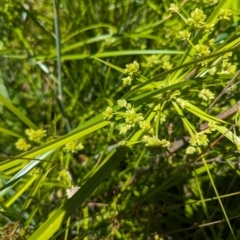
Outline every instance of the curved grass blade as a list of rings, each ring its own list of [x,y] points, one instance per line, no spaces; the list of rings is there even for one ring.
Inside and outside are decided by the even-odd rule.
[[[44,239],[48,239],[53,236],[53,234],[59,230],[63,222],[76,211],[93,192],[100,184],[110,173],[119,163],[125,156],[125,149],[118,149],[113,151],[106,157],[105,162],[95,174],[79,189],[75,195],[64,203],[58,210],[53,212],[53,213],[30,237],[29,240]]]
[[[105,126],[109,124],[109,122],[101,120],[98,124],[95,119],[91,125],[89,123],[85,123],[83,127],[79,127],[78,130],[73,131],[65,136],[52,142],[46,144],[35,149],[29,151],[18,156],[17,160],[14,163],[15,165],[19,164],[23,162],[23,160],[18,160],[19,159],[26,158],[31,159],[29,158],[35,159],[28,164],[11,179],[8,181],[7,185],[3,187],[1,192],[0,193],[0,197],[1,197],[7,193],[20,179],[23,176],[32,169],[40,162],[38,159],[43,159],[53,152],[56,149],[67,143],[75,140],[80,138]],[[12,160],[8,163],[8,162],[4,164],[4,162],[2,163],[3,167],[1,167],[0,171],[2,171],[8,167],[8,165],[10,169],[13,165]],[[99,119],[100,115],[96,118]],[[103,116],[100,117],[103,118]]]
[[[0,102],[1,102],[15,115],[24,123],[29,127],[35,129],[37,129],[37,126],[29,119],[24,115],[9,101],[3,96],[0,93]]]
[[[23,137],[22,136],[8,129],[0,127],[0,132],[1,132],[5,134],[13,136],[19,138]]]
[[[4,196],[13,186],[20,181],[22,177],[28,173],[30,171],[38,164],[49,155],[54,151],[52,150],[53,151],[46,152],[46,153],[39,156],[35,159],[34,159],[23,168],[2,187],[0,193],[0,198]]]
[[[114,32],[117,32],[117,28],[110,24],[106,23],[99,23],[97,24],[90,25],[86,27],[85,27],[74,32],[67,36],[62,40],[62,44],[67,42],[69,40],[74,37],[80,33],[85,32],[85,31],[97,28],[103,28],[105,27],[110,29]]]
[[[98,60],[100,60],[96,58],[116,57],[123,56],[129,56],[138,55],[142,56],[143,55],[162,54],[181,54],[185,53],[183,51],[171,50],[128,50],[124,51],[116,51],[104,52],[98,53],[92,56],[93,55],[87,54],[79,54],[63,55],[61,59],[64,60],[73,60],[82,59],[90,57],[95,59]]]

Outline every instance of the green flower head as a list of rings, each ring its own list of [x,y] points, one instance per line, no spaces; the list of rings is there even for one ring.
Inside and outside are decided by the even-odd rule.
[[[191,145],[191,146],[195,147],[196,146],[207,146],[209,141],[206,134],[203,132],[199,132],[201,133],[198,133],[194,136],[193,136],[189,142]]]
[[[131,76],[129,76],[125,78],[122,78],[123,84],[124,86],[128,86],[131,85],[132,80]]]
[[[191,154],[195,153],[196,152],[196,148],[192,146],[189,146],[186,150],[186,154],[190,155]]]
[[[78,143],[77,141],[70,141],[72,142],[67,142],[69,143],[65,144],[64,149],[65,152],[69,152],[74,153],[78,151],[83,149],[84,147],[82,143]]]
[[[172,63],[171,65],[168,61],[164,61],[162,67],[164,70],[168,70],[172,69]]]
[[[210,53],[209,47],[205,45],[201,44],[197,44],[196,46],[195,44],[195,49],[200,57],[204,56],[208,56]]]
[[[191,14],[191,17],[187,19],[187,21],[188,25],[192,26],[198,29],[203,27],[205,23],[206,16],[201,9],[196,8]]]
[[[169,10],[173,12],[178,12],[179,10],[178,6],[176,4],[172,3],[171,2]]]
[[[16,148],[20,150],[27,151],[31,146],[31,145],[27,143],[25,139],[21,138],[19,139],[18,140],[15,145],[16,145]]]
[[[125,73],[130,75],[130,76],[137,72],[139,69],[139,65],[137,61],[133,61],[135,62],[126,65]]]
[[[127,103],[128,102],[124,99],[121,99],[117,101],[117,104],[121,107],[126,107]]]
[[[198,95],[198,97],[204,100],[204,101],[208,101],[209,100],[214,99],[215,96],[210,90],[206,89],[202,89]]]
[[[113,116],[113,109],[112,108],[108,106],[104,112],[103,113],[104,119],[110,120]]]
[[[130,130],[132,126],[129,124],[125,124],[127,125],[124,125],[120,127],[120,131],[119,134],[122,135],[126,134],[128,130]]]
[[[230,21],[230,17],[232,14],[230,10],[228,9],[220,9],[219,14],[219,18],[222,20],[226,20]]]
[[[151,125],[149,121],[143,120],[145,121],[140,121],[139,124],[140,128],[145,131],[147,131],[151,129]]]
[[[189,31],[185,30],[181,31],[179,31],[179,37],[183,40],[189,39],[191,34]]]
[[[41,129],[37,130],[31,129],[26,129],[25,132],[28,136],[29,140],[36,142],[40,142],[46,135],[46,130]]]
[[[138,122],[143,120],[143,117],[141,113],[136,113],[134,108],[130,108],[132,109],[127,110],[125,114],[124,115],[125,120],[127,124],[134,124]]]

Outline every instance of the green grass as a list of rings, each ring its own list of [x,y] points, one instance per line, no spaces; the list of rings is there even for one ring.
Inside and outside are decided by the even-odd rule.
[[[236,239],[240,238],[239,225],[239,191],[238,187],[239,171],[239,151],[240,147],[239,130],[240,115],[239,110],[239,1],[220,1],[213,4],[209,1],[199,2],[195,1],[175,2],[185,19],[192,17],[191,13],[197,8],[201,8],[206,16],[205,23],[215,23],[211,33],[190,26],[176,13],[169,11],[171,1],[141,0],[63,1],[20,1],[4,0],[0,10],[0,29],[2,37],[0,43],[1,62],[0,67],[0,130],[1,134],[0,145],[0,239],[7,239],[165,239]],[[137,122],[124,134],[120,134],[120,129],[127,123],[126,108],[118,106],[118,99],[125,99],[135,111],[151,124],[152,131]],[[132,86],[123,86],[122,79],[127,77],[126,65],[135,61],[139,62],[139,70],[132,74]],[[39,129],[46,130],[46,134],[36,142],[26,129],[32,129],[32,133]],[[198,43],[209,46],[209,54],[198,54],[195,47]],[[31,146],[25,152],[15,145],[21,137]],[[145,136],[171,144],[168,148],[160,144],[152,146]],[[232,9],[228,20],[221,20],[219,15],[223,9]],[[178,33],[187,29],[191,34],[189,40],[181,40]],[[105,119],[103,113],[107,107],[112,107],[113,115],[112,119]],[[209,90],[206,102],[201,96],[203,88]],[[68,192],[78,186],[75,194],[69,199]],[[195,148],[193,154],[187,154],[190,145]],[[213,38],[212,45],[208,43]]]

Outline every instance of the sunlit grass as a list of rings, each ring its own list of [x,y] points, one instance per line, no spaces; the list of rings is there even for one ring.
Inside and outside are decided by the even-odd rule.
[[[239,239],[238,230],[239,190],[236,183],[239,176],[239,99],[238,65],[239,59],[239,30],[231,25],[239,20],[234,11],[239,11],[234,1],[224,1],[210,5],[188,1],[177,4],[179,15],[169,10],[171,2],[147,1],[61,1],[16,2],[4,0],[3,16],[0,20],[2,28],[0,78],[1,148],[0,175],[0,206],[0,237],[17,239],[18,235],[30,239],[169,239]],[[192,11],[200,7],[207,17],[202,17],[201,28],[196,28]],[[222,9],[233,9],[233,14],[220,21]],[[24,153],[16,142],[23,138],[29,150]],[[187,39],[180,39],[178,32],[186,29],[191,33]],[[205,24],[216,23],[210,33],[203,28]],[[119,98],[124,102],[125,106],[118,106]],[[39,137],[36,133],[47,130]],[[194,22],[188,26],[186,21]],[[103,114],[108,107],[109,112]]]

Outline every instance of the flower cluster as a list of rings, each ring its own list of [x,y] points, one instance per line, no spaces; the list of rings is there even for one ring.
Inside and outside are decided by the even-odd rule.
[[[136,126],[134,125],[138,123],[140,124],[143,119],[142,113],[136,113],[136,110],[130,105],[132,104],[127,103],[126,100],[123,99],[118,101],[118,105],[121,107],[125,107],[126,108],[126,112],[121,114],[125,121],[125,125],[124,123],[120,128],[120,134],[126,134],[127,131]]]
[[[169,61],[164,61],[162,67],[164,70],[168,70],[172,69],[173,65],[172,67],[172,63],[171,65]]]
[[[187,22],[189,26],[193,26],[197,29],[203,28],[205,24],[206,16],[201,9],[196,8],[191,14],[191,17],[187,19]]]
[[[130,76],[137,72],[139,69],[139,65],[137,61],[133,61],[135,62],[126,65],[125,73],[130,75]]]
[[[127,101],[125,99],[121,99],[117,101],[117,103],[122,109],[122,107],[126,107],[127,105]],[[130,107],[130,106],[129,105],[129,107]]]
[[[127,124],[134,125],[134,124],[139,122],[143,120],[143,118],[142,113],[136,113],[136,110],[132,107],[128,109],[127,107],[127,110],[124,115],[125,121]]]
[[[226,90],[227,95],[231,95],[235,93],[239,90],[237,84],[235,84],[231,86],[227,89],[227,92]]]
[[[141,64],[143,67],[147,67],[150,68],[155,66],[156,65],[160,64],[161,62],[160,58],[159,60],[159,55],[153,55],[149,56],[145,58],[146,62],[144,62]]]
[[[210,23],[206,23],[204,27],[205,30],[203,31],[206,33],[211,33],[212,32],[215,25],[216,24]],[[211,45],[210,43],[209,45]]]
[[[208,101],[209,100],[214,99],[215,95],[208,89],[202,89],[198,95],[198,97],[204,100],[204,101]]]
[[[150,147],[169,147],[171,145],[170,142],[165,139],[159,140],[161,139],[159,139],[155,136],[151,137],[147,135],[146,134],[143,138],[143,142],[145,142],[145,146]]]
[[[124,99],[121,99],[117,101],[117,102],[120,108],[126,107],[126,110],[123,114],[122,112],[120,113],[116,112],[114,113],[112,108],[111,107],[107,107],[105,111],[103,113],[104,119],[110,120],[113,116],[113,115],[120,116],[125,120],[125,123],[120,126],[119,131],[120,129],[120,134],[126,134],[127,131],[134,127],[138,122],[143,128],[147,129],[147,124],[144,122],[142,122],[144,119],[142,115],[142,113],[137,113],[135,108],[129,103]]]
[[[202,10],[198,8],[197,8],[191,13],[191,17],[187,19],[186,19],[178,12],[177,12],[181,17],[189,26],[194,28],[196,29],[200,29],[204,28],[204,31],[207,33],[211,33],[215,24],[213,23],[207,23],[205,22],[206,18],[206,16]],[[185,40],[187,40],[195,49],[199,56],[208,56],[210,53],[209,47],[203,44],[198,44],[194,46],[190,39],[191,35],[191,33],[187,30],[183,30],[179,32],[179,35],[180,39]],[[172,8],[173,7],[170,7],[170,11]]]
[[[168,55],[163,55],[165,56],[161,57],[161,59],[159,55],[152,55],[148,57],[145,57],[146,62],[144,62],[141,64],[143,67],[150,68],[156,66],[154,65],[158,65],[158,67],[161,63],[163,69],[166,70],[168,70],[172,69],[173,66],[172,65],[170,62],[170,56]]]
[[[113,116],[113,109],[112,108],[108,106],[104,112],[103,113],[104,119],[110,120]]]
[[[194,136],[193,136],[189,142],[191,145],[192,146],[207,146],[208,142],[208,139],[205,133],[206,132],[200,132],[198,133]]]
[[[127,86],[131,85],[133,75],[139,70],[139,65],[137,61],[133,61],[135,62],[126,65],[125,74],[126,74],[130,75],[124,78],[122,78],[123,84],[123,86]]]
[[[66,143],[63,150],[66,152],[69,152],[74,153],[80,150],[84,149],[84,148],[83,144],[77,141],[70,141],[72,142],[68,142],[67,145]]]
[[[207,137],[205,132],[204,131],[199,133],[198,133],[193,136],[190,141],[189,140],[190,145],[186,150],[186,154],[192,154],[196,152],[197,151],[197,147],[203,146],[207,146],[207,145],[209,141]]]
[[[152,133],[153,129],[152,130],[151,125],[149,121],[143,120],[145,121],[140,121],[139,124],[140,128],[145,131],[151,131]]]
[[[169,10],[174,13],[177,13],[189,27],[196,29],[196,30],[203,29],[205,33],[209,34],[213,31],[214,27],[219,20],[227,20],[229,21],[232,14],[230,10],[226,9],[221,9],[219,12],[219,19],[213,22],[206,22],[207,17],[205,13],[204,13],[202,9],[197,8],[192,11],[189,18],[186,19],[185,17],[180,14],[178,6],[175,4],[170,4],[170,6]],[[187,40],[195,49],[197,53],[200,57],[207,56],[211,53],[210,52],[209,46],[212,46],[214,42],[212,39],[209,43],[208,41],[208,47],[207,45],[202,44],[198,44],[194,46],[190,39],[191,35],[190,31],[186,30],[184,30],[179,32],[179,37],[183,40]],[[209,6],[210,4],[211,6],[213,1],[204,0],[204,2],[208,2]],[[234,71],[234,67],[233,67],[228,70],[228,72],[232,72]]]
[[[41,129],[37,130],[31,129],[26,129],[25,131],[26,135],[28,135],[29,140],[36,142],[40,142],[46,135],[46,130]]]
[[[217,130],[216,127],[217,126],[216,122],[209,122],[208,125],[208,129],[204,131],[207,133],[210,133]]]
[[[189,103],[187,101],[180,98],[177,98],[176,101],[181,105],[179,106],[183,109],[189,106]]]
[[[169,9],[170,11],[178,13],[179,11],[179,9],[177,5],[172,3],[171,5],[170,3],[170,8]]]
[[[232,15],[230,10],[228,9],[220,9],[219,14],[219,18],[222,20],[228,20],[229,21],[230,20],[230,16]]]
[[[219,74],[235,74],[237,68],[235,64],[231,64],[229,61],[230,57],[232,57],[232,52],[228,52],[222,56],[222,61],[219,62],[218,65],[216,65],[209,69],[208,72],[210,75]]]
[[[186,153],[186,154],[190,155],[196,152],[197,149],[195,147],[191,146],[189,146],[188,148],[187,146]]]
[[[120,132],[119,130],[119,133],[120,135],[124,135],[128,132],[127,131],[131,129],[133,127],[130,125],[125,125],[125,124],[119,127]]]
[[[31,144],[27,143],[25,139],[21,138],[19,139],[18,140],[15,145],[16,145],[16,148],[23,151],[27,151],[29,148],[30,150]]]
[[[132,77],[130,76],[129,76],[125,78],[122,78],[123,84],[123,86],[130,86],[132,81]]]
[[[222,63],[221,70],[221,71],[217,73],[222,74],[234,74],[236,71],[236,65],[229,63],[227,59],[226,60],[224,59]]]
[[[209,128],[201,132],[197,133],[191,138],[189,142],[190,146],[186,149],[186,154],[192,154],[196,152],[197,151],[197,147],[206,146],[208,145],[209,140],[206,134],[210,134],[214,131],[216,131],[216,122],[209,122],[208,124]]]
[[[145,133],[145,134],[142,140],[145,144],[146,147],[168,147],[170,146],[170,142],[165,139],[160,140],[160,139],[153,135],[154,131],[151,125],[150,121],[144,119],[144,118],[141,113],[137,113],[137,110],[129,103],[124,99],[121,99],[117,101],[119,107],[127,109],[123,112],[113,112],[112,108],[108,107],[107,107],[106,111],[103,112],[104,117],[108,116],[112,117],[114,114],[119,120],[119,117],[125,121],[119,125],[119,133],[120,135],[124,135],[130,130],[136,127],[137,127]],[[120,141],[118,145],[122,147],[122,146],[126,146],[126,141]],[[165,115],[162,115],[161,121],[165,121]],[[106,113],[108,112],[109,114]]]
[[[195,49],[198,54],[200,57],[204,56],[208,56],[210,53],[209,47],[203,44],[197,44],[196,46],[195,44]]]
[[[189,40],[191,35],[191,33],[187,30],[182,30],[184,31],[179,31],[179,37],[183,40]]]
[[[40,129],[36,130],[32,129],[26,129],[25,132],[28,137],[29,140],[33,142],[39,143],[46,135],[46,130]],[[16,148],[23,151],[26,151],[31,148],[31,144],[28,143],[26,139],[22,138],[19,138],[15,144]]]

